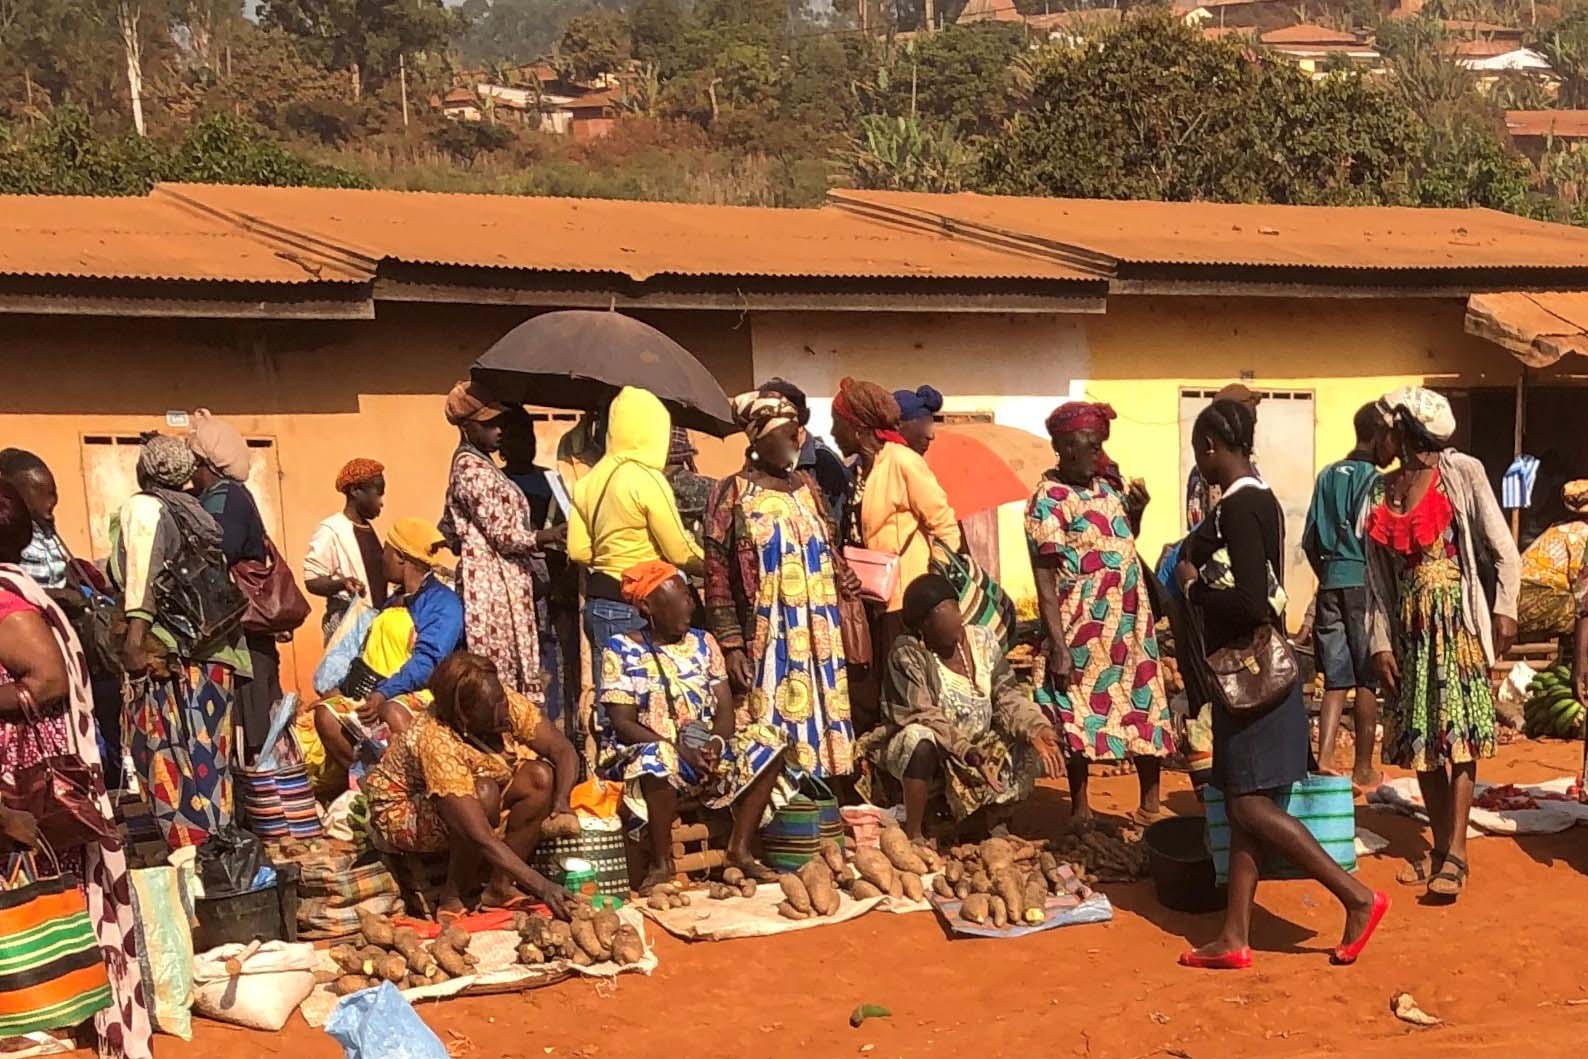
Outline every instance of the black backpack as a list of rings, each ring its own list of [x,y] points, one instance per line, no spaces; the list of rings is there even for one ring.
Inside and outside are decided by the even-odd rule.
[[[151,585],[161,624],[176,641],[179,655],[185,658],[197,658],[236,639],[248,600],[232,581],[223,555],[217,547],[210,547],[193,537],[180,517],[171,516],[177,528],[180,547],[152,577]]]

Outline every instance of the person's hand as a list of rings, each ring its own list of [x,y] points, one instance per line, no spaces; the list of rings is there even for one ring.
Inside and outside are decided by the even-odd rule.
[[[1032,735],[1030,745],[1037,755],[1047,777],[1056,778],[1066,773],[1062,753],[1053,727],[1045,726]]]
[[[1492,624],[1495,657],[1497,661],[1501,660],[1514,644],[1518,634],[1517,622],[1514,618],[1495,614]]]
[[[546,878],[538,873],[534,873],[539,882],[528,889],[531,895],[545,904],[556,918],[566,920],[571,919],[572,907],[577,900],[573,894],[564,887]]]
[[[352,596],[361,597],[365,592],[365,585],[359,578],[350,576],[342,579],[341,585],[342,591]]]
[[[377,691],[372,693],[356,706],[356,712],[361,722],[368,726],[372,726],[381,722],[381,707],[386,703],[387,699],[385,695]]]
[[[1305,648],[1311,644],[1314,636],[1314,628],[1312,623],[1308,622],[1303,625],[1293,640],[1294,646]]]
[[[1187,594],[1190,586],[1197,580],[1200,575],[1198,568],[1186,559],[1181,559],[1177,564],[1175,570],[1175,579],[1183,594]]]
[[[725,652],[725,662],[731,686],[736,695],[741,695],[748,691],[754,681],[754,668],[743,648],[736,648]]]
[[[1126,508],[1139,514],[1150,504],[1151,496],[1143,479],[1133,478],[1127,485],[1124,500]]]
[[[964,756],[965,763],[977,771],[983,780],[994,793],[1001,793],[1004,787],[999,778],[997,766],[985,760],[979,750],[971,749]]]
[[[1073,663],[1069,648],[1055,641],[1051,636],[1044,639],[1043,648],[1045,663],[1045,671],[1048,684],[1057,693],[1067,692],[1073,667]]]
[[[565,522],[554,526],[536,531],[536,542],[538,547],[545,548],[549,546],[559,547],[565,547],[569,528]]]
[[[852,598],[860,595],[863,587],[859,576],[847,562],[837,565],[837,585],[840,591],[845,597]]]
[[[1399,693],[1399,670],[1397,661],[1391,652],[1378,652],[1373,655],[1373,666],[1380,685],[1387,697],[1393,700],[1397,698]]]
[[[149,666],[149,659],[143,645],[141,637],[128,636],[124,641],[121,651],[121,661],[124,669],[129,677],[140,677],[147,673]]]
[[[579,817],[565,804],[551,813],[541,827],[541,836],[548,839],[573,838],[580,836],[581,828]]]
[[[0,809],[0,834],[13,843],[32,849],[37,845],[39,836],[37,819],[30,813],[22,810]]]
[[[701,776],[709,775],[713,770],[713,766],[704,750],[695,748],[680,741],[675,744],[677,754],[680,760]]]

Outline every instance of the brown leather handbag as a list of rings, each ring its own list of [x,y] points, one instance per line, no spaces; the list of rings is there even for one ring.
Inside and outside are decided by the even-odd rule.
[[[25,811],[36,818],[40,835],[54,848],[66,849],[103,841],[117,842],[113,827],[100,810],[98,790],[102,785],[88,764],[75,755],[58,755],[48,750],[37,729],[43,720],[30,694],[21,695],[22,721],[0,726],[0,742],[9,745],[24,758],[36,758],[33,764],[17,768],[0,781],[0,801],[7,809]]]
[[[867,666],[873,663],[873,647],[870,631],[870,622],[864,600],[857,596],[848,599],[840,592],[838,607],[841,637],[847,665]]]
[[[245,559],[231,565],[229,573],[248,603],[242,619],[242,628],[249,633],[283,636],[292,633],[304,623],[309,613],[309,603],[297,585],[291,569],[283,560],[269,535],[264,534],[266,558],[262,560]]]
[[[1284,702],[1293,692],[1299,680],[1299,668],[1288,638],[1275,623],[1268,622],[1255,628],[1248,636],[1207,654],[1207,664],[1212,676],[1213,692],[1225,709],[1238,716],[1255,716]]]

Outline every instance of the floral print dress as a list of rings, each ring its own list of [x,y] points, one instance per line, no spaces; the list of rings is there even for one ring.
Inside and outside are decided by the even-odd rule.
[[[844,775],[853,771],[853,731],[830,526],[814,488],[803,478],[792,492],[757,485],[740,474],[724,482],[709,511],[706,537],[708,621],[721,646],[745,651],[754,668],[753,682],[737,721],[758,742],[790,748],[800,769],[818,776]]]
[[[1048,680],[1037,691],[1037,702],[1054,723],[1068,754],[1094,761],[1114,761],[1129,756],[1166,756],[1172,749],[1170,709],[1159,671],[1154,620],[1123,498],[1111,484],[1099,479],[1086,489],[1065,484],[1051,470],[1040,482],[1026,509],[1026,533],[1033,558],[1056,558],[1059,601],[1072,665],[1067,691],[1060,691]]]
[[[1382,758],[1388,764],[1421,772],[1494,756],[1496,748],[1495,708],[1482,641],[1466,627],[1463,598],[1463,577],[1454,506],[1438,472],[1418,505],[1404,514],[1390,509],[1386,483],[1381,479],[1374,490],[1366,529],[1370,547],[1389,551],[1393,559],[1399,607],[1392,640],[1400,677],[1399,699],[1386,704]]]

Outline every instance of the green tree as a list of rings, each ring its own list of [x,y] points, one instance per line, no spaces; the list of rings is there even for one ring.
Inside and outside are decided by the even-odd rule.
[[[860,117],[858,134],[853,138],[841,157],[850,178],[856,186],[869,189],[927,192],[955,192],[963,189],[971,169],[971,155],[949,128],[914,117],[871,114]]]
[[[602,76],[620,71],[632,54],[628,20],[620,13],[604,9],[595,9],[572,17],[564,28],[558,52],[558,70],[576,82],[589,83]]]
[[[1543,37],[1538,45],[1561,80],[1559,102],[1562,107],[1588,107],[1588,7],[1577,5],[1568,9]]]
[[[666,79],[679,75],[683,70],[688,29],[685,15],[677,0],[640,0],[629,16],[633,53],[635,57],[656,67],[659,77]]]
[[[439,0],[262,0],[258,15],[262,25],[278,28],[299,39],[307,55],[327,69],[350,71],[359,91],[378,87],[397,75],[400,56],[444,48],[466,27],[463,17]]]
[[[1024,30],[1019,24],[989,23],[950,27],[915,39],[894,51],[877,82],[870,108],[883,113],[907,116],[917,113],[962,135],[996,129],[1008,112],[1011,62],[1027,48]]]
[[[277,186],[366,187],[368,183],[343,169],[311,162],[293,154],[266,136],[258,127],[227,114],[212,114],[192,126],[171,151],[161,166],[161,179],[174,181]]]

